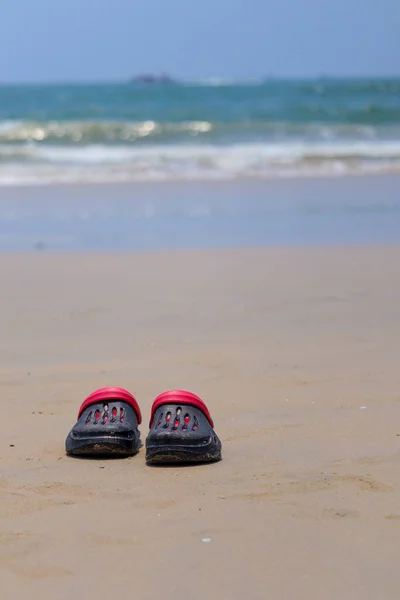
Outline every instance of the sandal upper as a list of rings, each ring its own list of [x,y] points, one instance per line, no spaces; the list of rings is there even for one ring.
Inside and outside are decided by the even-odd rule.
[[[204,414],[213,429],[214,424],[206,404],[199,397],[192,393],[184,390],[170,390],[159,395],[154,401],[152,406],[149,427],[151,428],[153,423],[155,414],[158,408],[164,404],[185,405],[190,405],[199,409]]]
[[[127,403],[132,407],[136,414],[139,425],[142,421],[142,417],[139,405],[133,395],[125,389],[117,387],[106,387],[97,390],[90,394],[84,401],[79,409],[78,418],[79,419],[86,408],[93,404],[101,402],[114,400],[117,401],[122,401]]]

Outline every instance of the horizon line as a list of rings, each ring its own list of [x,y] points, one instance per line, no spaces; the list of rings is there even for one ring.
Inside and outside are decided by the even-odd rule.
[[[253,78],[236,78],[213,76],[201,78],[182,78],[170,76],[170,82],[161,82],[158,84],[163,86],[185,84],[194,85],[222,85],[259,85],[275,81],[288,82],[346,81],[350,80],[367,81],[379,81],[400,80],[400,74],[383,75],[373,74],[368,75],[331,75],[289,76],[267,75],[263,77]],[[129,77],[125,79],[85,79],[33,80],[9,81],[0,79],[0,87],[13,86],[37,86],[46,85],[51,86],[74,85],[135,85],[135,80],[143,75]],[[137,84],[146,87],[150,87],[157,86],[158,83],[142,84],[138,80]],[[160,75],[154,75],[155,79]]]

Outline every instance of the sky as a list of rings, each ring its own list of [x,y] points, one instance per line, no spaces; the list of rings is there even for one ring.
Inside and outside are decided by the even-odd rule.
[[[166,73],[178,78],[196,80],[212,77],[231,79],[255,79],[266,76],[285,77],[400,75],[400,0],[272,0],[0,0],[0,83],[126,80],[141,72]]]

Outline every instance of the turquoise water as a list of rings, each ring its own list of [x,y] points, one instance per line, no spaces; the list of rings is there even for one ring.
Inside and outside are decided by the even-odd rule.
[[[400,79],[386,80],[363,80],[269,81],[251,84],[193,83],[148,86],[129,84],[98,85],[0,86],[0,185],[31,184],[58,182],[85,182],[253,178],[338,175],[400,171]]]

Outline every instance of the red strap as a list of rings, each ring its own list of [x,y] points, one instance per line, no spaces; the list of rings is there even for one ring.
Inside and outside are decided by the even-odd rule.
[[[142,421],[141,411],[138,404],[133,395],[123,388],[115,387],[106,387],[95,391],[86,398],[79,409],[78,418],[79,419],[85,409],[91,405],[101,402],[114,400],[117,401],[123,401],[129,404],[135,410],[139,425]]]
[[[193,406],[200,409],[206,417],[213,429],[214,424],[206,404],[196,395],[190,392],[182,390],[171,390],[163,393],[154,400],[151,411],[151,416],[149,426],[151,428],[156,410],[162,405],[167,404],[184,404]]]

